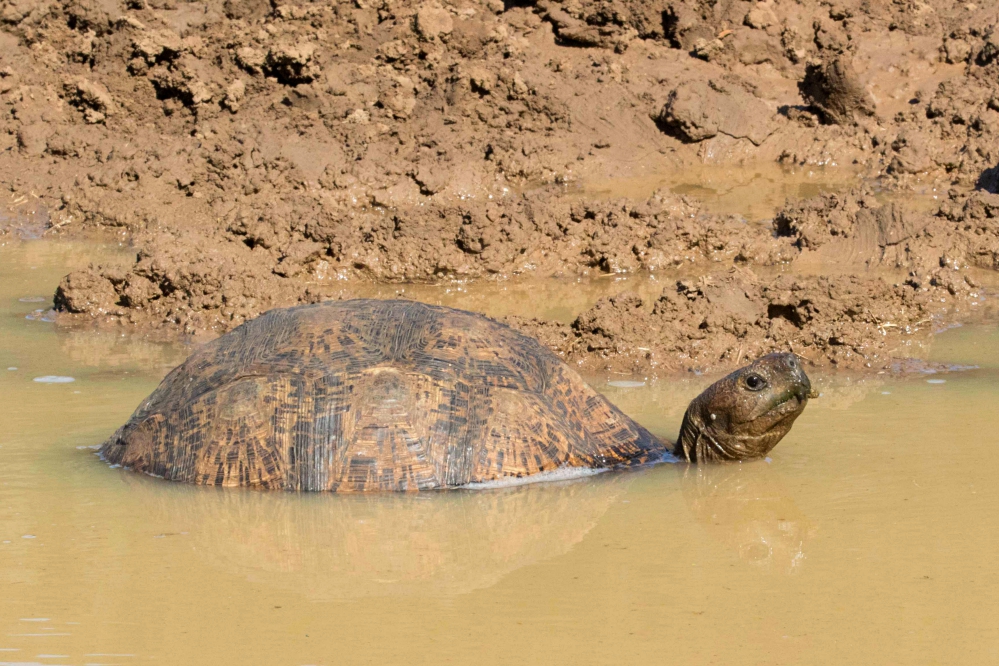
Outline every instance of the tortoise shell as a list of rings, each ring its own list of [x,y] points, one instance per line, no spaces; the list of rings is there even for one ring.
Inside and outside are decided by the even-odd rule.
[[[587,385],[575,371],[535,340],[487,317],[463,311],[402,300],[351,300],[270,311],[204,346],[173,371],[99,451],[107,462],[168,479],[199,484],[318,491],[409,491],[445,488],[525,476],[569,466],[598,468],[644,462],[661,457],[668,447]]]

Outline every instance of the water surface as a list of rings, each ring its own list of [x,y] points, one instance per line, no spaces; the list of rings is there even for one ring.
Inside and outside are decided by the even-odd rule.
[[[839,194],[865,185],[881,203],[902,202],[907,210],[929,213],[937,211],[947,189],[932,181],[915,180],[903,191],[886,190],[878,180],[866,178],[854,165],[787,165],[769,162],[728,165],[702,164],[681,169],[642,163],[638,166],[639,174],[600,179],[587,179],[570,188],[583,198],[627,198],[644,200],[658,190],[666,190],[678,195],[686,195],[699,203],[704,212],[738,216],[750,221],[770,220],[789,200],[805,200],[825,194]]]
[[[187,663],[192,664],[538,664],[685,663],[696,664],[991,663],[999,659],[999,514],[999,352],[999,328],[969,325],[938,336],[930,352],[934,360],[980,366],[970,371],[891,378],[815,377],[823,398],[813,401],[768,462],[693,468],[678,465],[500,490],[358,497],[272,493],[187,487],[108,468],[90,450],[115,429],[188,349],[113,333],[59,331],[44,315],[54,286],[66,271],[92,260],[94,247],[34,240],[0,250],[0,663],[89,664]],[[675,435],[686,403],[712,379],[692,377],[637,386],[644,378],[592,378],[624,410],[661,435]],[[526,314],[551,313],[548,291],[517,293]],[[461,306],[461,292],[426,292],[420,296]],[[35,382],[45,376],[74,378],[72,382]]]

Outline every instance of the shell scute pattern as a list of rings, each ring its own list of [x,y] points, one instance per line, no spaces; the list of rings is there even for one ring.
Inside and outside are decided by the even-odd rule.
[[[665,445],[616,409],[540,343],[484,316],[406,301],[344,301],[272,311],[201,348],[167,378],[100,450],[107,461],[174,480],[203,484],[328,491],[424,490],[533,474],[566,465],[601,466],[644,461],[665,452]]]

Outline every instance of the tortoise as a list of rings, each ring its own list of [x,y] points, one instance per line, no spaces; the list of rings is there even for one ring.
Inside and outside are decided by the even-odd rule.
[[[675,460],[694,462],[764,457],[786,434],[811,397],[811,386],[799,360],[793,353],[771,353],[714,383],[688,405],[676,444],[654,436],[590,387],[574,370],[536,340],[483,315],[411,301],[357,299],[272,310],[201,347],[172,372],[100,448],[100,456],[109,463],[170,480],[217,486],[242,486],[303,491],[417,491],[519,479],[564,468],[612,468]]]

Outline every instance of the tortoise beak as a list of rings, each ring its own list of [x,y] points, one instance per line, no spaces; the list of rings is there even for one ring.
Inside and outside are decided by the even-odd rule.
[[[788,353],[789,358],[788,365],[792,372],[795,383],[795,394],[799,401],[804,402],[808,399],[813,397],[817,397],[817,392],[812,389],[811,383],[803,368],[801,361],[796,355]]]
[[[778,358],[778,363],[782,363],[784,367],[779,369],[780,374],[786,372],[788,386],[785,390],[786,399],[797,398],[799,404],[804,404],[809,398],[817,397],[817,392],[813,390],[810,380],[804,370],[800,357],[791,352],[772,355]]]
[[[795,388],[795,393],[799,400],[799,401],[804,402],[811,397],[814,392],[812,388],[809,379],[801,373],[803,380]]]

